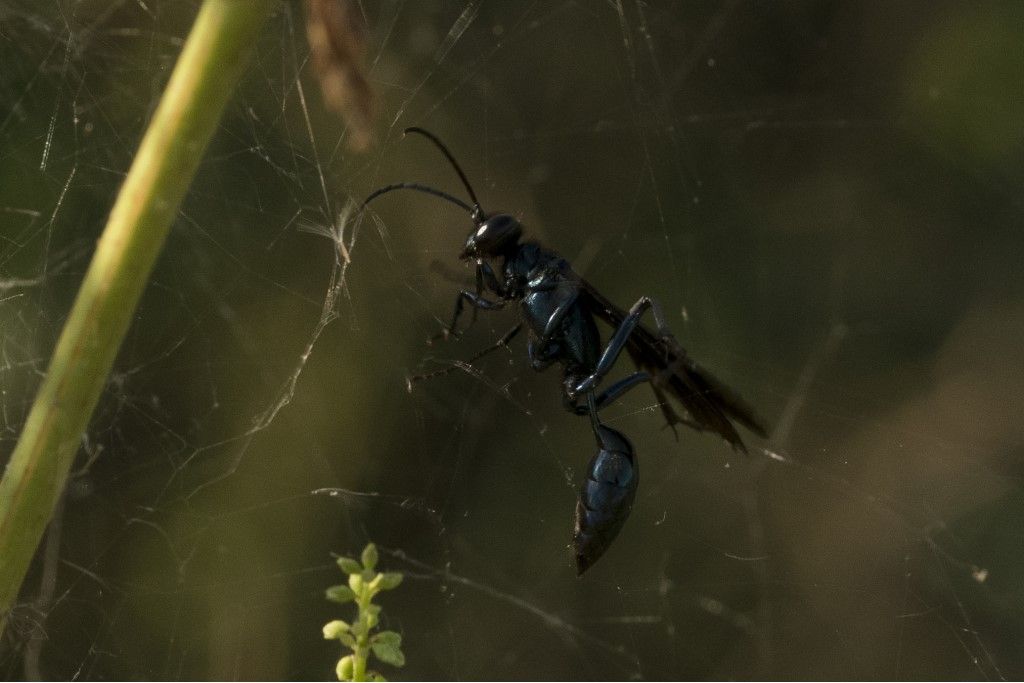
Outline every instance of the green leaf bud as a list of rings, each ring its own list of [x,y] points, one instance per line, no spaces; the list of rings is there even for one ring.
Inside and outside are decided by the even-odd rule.
[[[381,574],[382,578],[379,585],[380,590],[390,590],[395,588],[401,584],[403,579],[403,574],[396,572],[390,572]]]
[[[342,585],[337,585],[329,588],[325,591],[326,598],[331,601],[341,604],[344,604],[355,599],[355,593],[350,587]]]
[[[348,557],[338,557],[337,562],[340,569],[347,574],[358,574],[362,572],[363,568],[356,560]]]
[[[374,543],[369,543],[362,552],[362,557],[361,557],[363,568],[364,566],[366,570],[373,571],[376,565],[379,557],[377,549]]]
[[[405,661],[405,657],[401,650],[398,646],[385,642],[372,643],[371,648],[375,656],[382,662],[398,667],[404,666]]]
[[[338,639],[341,634],[346,633],[351,629],[347,622],[340,620],[334,620],[324,625],[323,630],[324,638],[330,640]]]
[[[339,681],[352,681],[354,674],[354,659],[351,654],[340,659],[337,664],[336,671],[337,677]]]

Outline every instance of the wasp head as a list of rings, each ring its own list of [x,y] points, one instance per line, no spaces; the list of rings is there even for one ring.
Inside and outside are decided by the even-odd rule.
[[[489,217],[481,217],[476,223],[476,227],[467,237],[461,259],[475,259],[499,256],[507,253],[517,245],[522,234],[522,226],[516,218],[508,214],[496,214]]]

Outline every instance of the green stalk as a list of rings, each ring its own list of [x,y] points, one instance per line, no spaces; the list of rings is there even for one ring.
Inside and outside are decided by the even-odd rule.
[[[116,201],[55,350],[46,375],[0,485],[0,637],[31,560],[63,490],[72,463],[157,256],[187,190],[273,4],[273,0],[206,0],[200,12]]]
[[[369,612],[368,608],[372,598],[370,590],[364,583],[360,594],[357,595],[357,603],[359,610],[358,620],[360,627],[356,641],[356,645],[353,649],[354,665],[353,681],[361,682],[366,680],[366,674],[370,650],[369,639],[370,635]]]

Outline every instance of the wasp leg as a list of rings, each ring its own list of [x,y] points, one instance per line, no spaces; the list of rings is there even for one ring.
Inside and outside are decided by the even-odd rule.
[[[475,293],[478,298],[482,297],[485,288],[504,297],[504,288],[498,281],[497,277],[492,268],[487,262],[478,262],[475,271]],[[441,337],[445,338],[454,333],[455,323],[458,317],[458,313],[456,313],[456,317],[451,326],[432,338],[433,341]],[[466,326],[466,331],[477,321],[478,313],[480,306],[474,306],[472,311],[470,323]]]
[[[463,312],[465,302],[468,302],[474,309],[474,313],[476,309],[491,310],[497,310],[503,308],[507,302],[499,300],[495,301],[485,298],[481,294],[466,290],[461,290],[456,298],[453,316],[450,324],[439,333],[431,338],[430,342],[440,338],[446,339],[451,336],[458,336],[456,329],[457,323]]]
[[[490,264],[485,261],[479,264],[477,270],[480,280],[480,287],[477,292],[481,294],[484,286],[503,297],[507,295],[504,286],[498,280],[497,276]]]
[[[522,330],[522,322],[514,327],[499,340],[490,346],[483,349],[466,361],[460,361],[441,369],[425,374],[411,376],[407,378],[407,387],[411,393],[412,385],[420,381],[431,379],[449,374],[455,370],[467,366],[471,366],[477,361],[487,355],[501,348],[507,347],[510,342]]]
[[[482,296],[484,289],[484,283],[482,269],[481,265],[478,264],[475,270],[475,293],[478,297]],[[470,322],[466,328],[467,330],[476,323],[478,316],[479,308],[474,306],[472,310]],[[451,331],[454,332],[454,321],[453,323]]]
[[[597,410],[601,410],[634,387],[645,382],[651,382],[651,375],[645,371],[638,371],[616,382],[597,395],[595,403]],[[578,401],[563,394],[566,410],[580,416],[589,414],[589,406],[581,405]]]
[[[582,380],[572,389],[572,393],[578,395],[586,393],[593,389],[611,369],[626,346],[629,337],[639,324],[642,316],[650,308],[653,312],[659,333],[662,338],[669,339],[673,338],[659,306],[649,297],[641,297],[632,307],[609,341],[592,374]]]

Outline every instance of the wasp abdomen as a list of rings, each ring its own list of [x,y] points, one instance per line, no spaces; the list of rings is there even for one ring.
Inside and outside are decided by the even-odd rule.
[[[588,466],[587,477],[582,485],[577,503],[573,543],[579,576],[598,560],[617,535],[630,512],[635,496],[638,480],[638,468],[631,444],[622,433],[600,424],[596,429],[599,442],[599,450]]]

